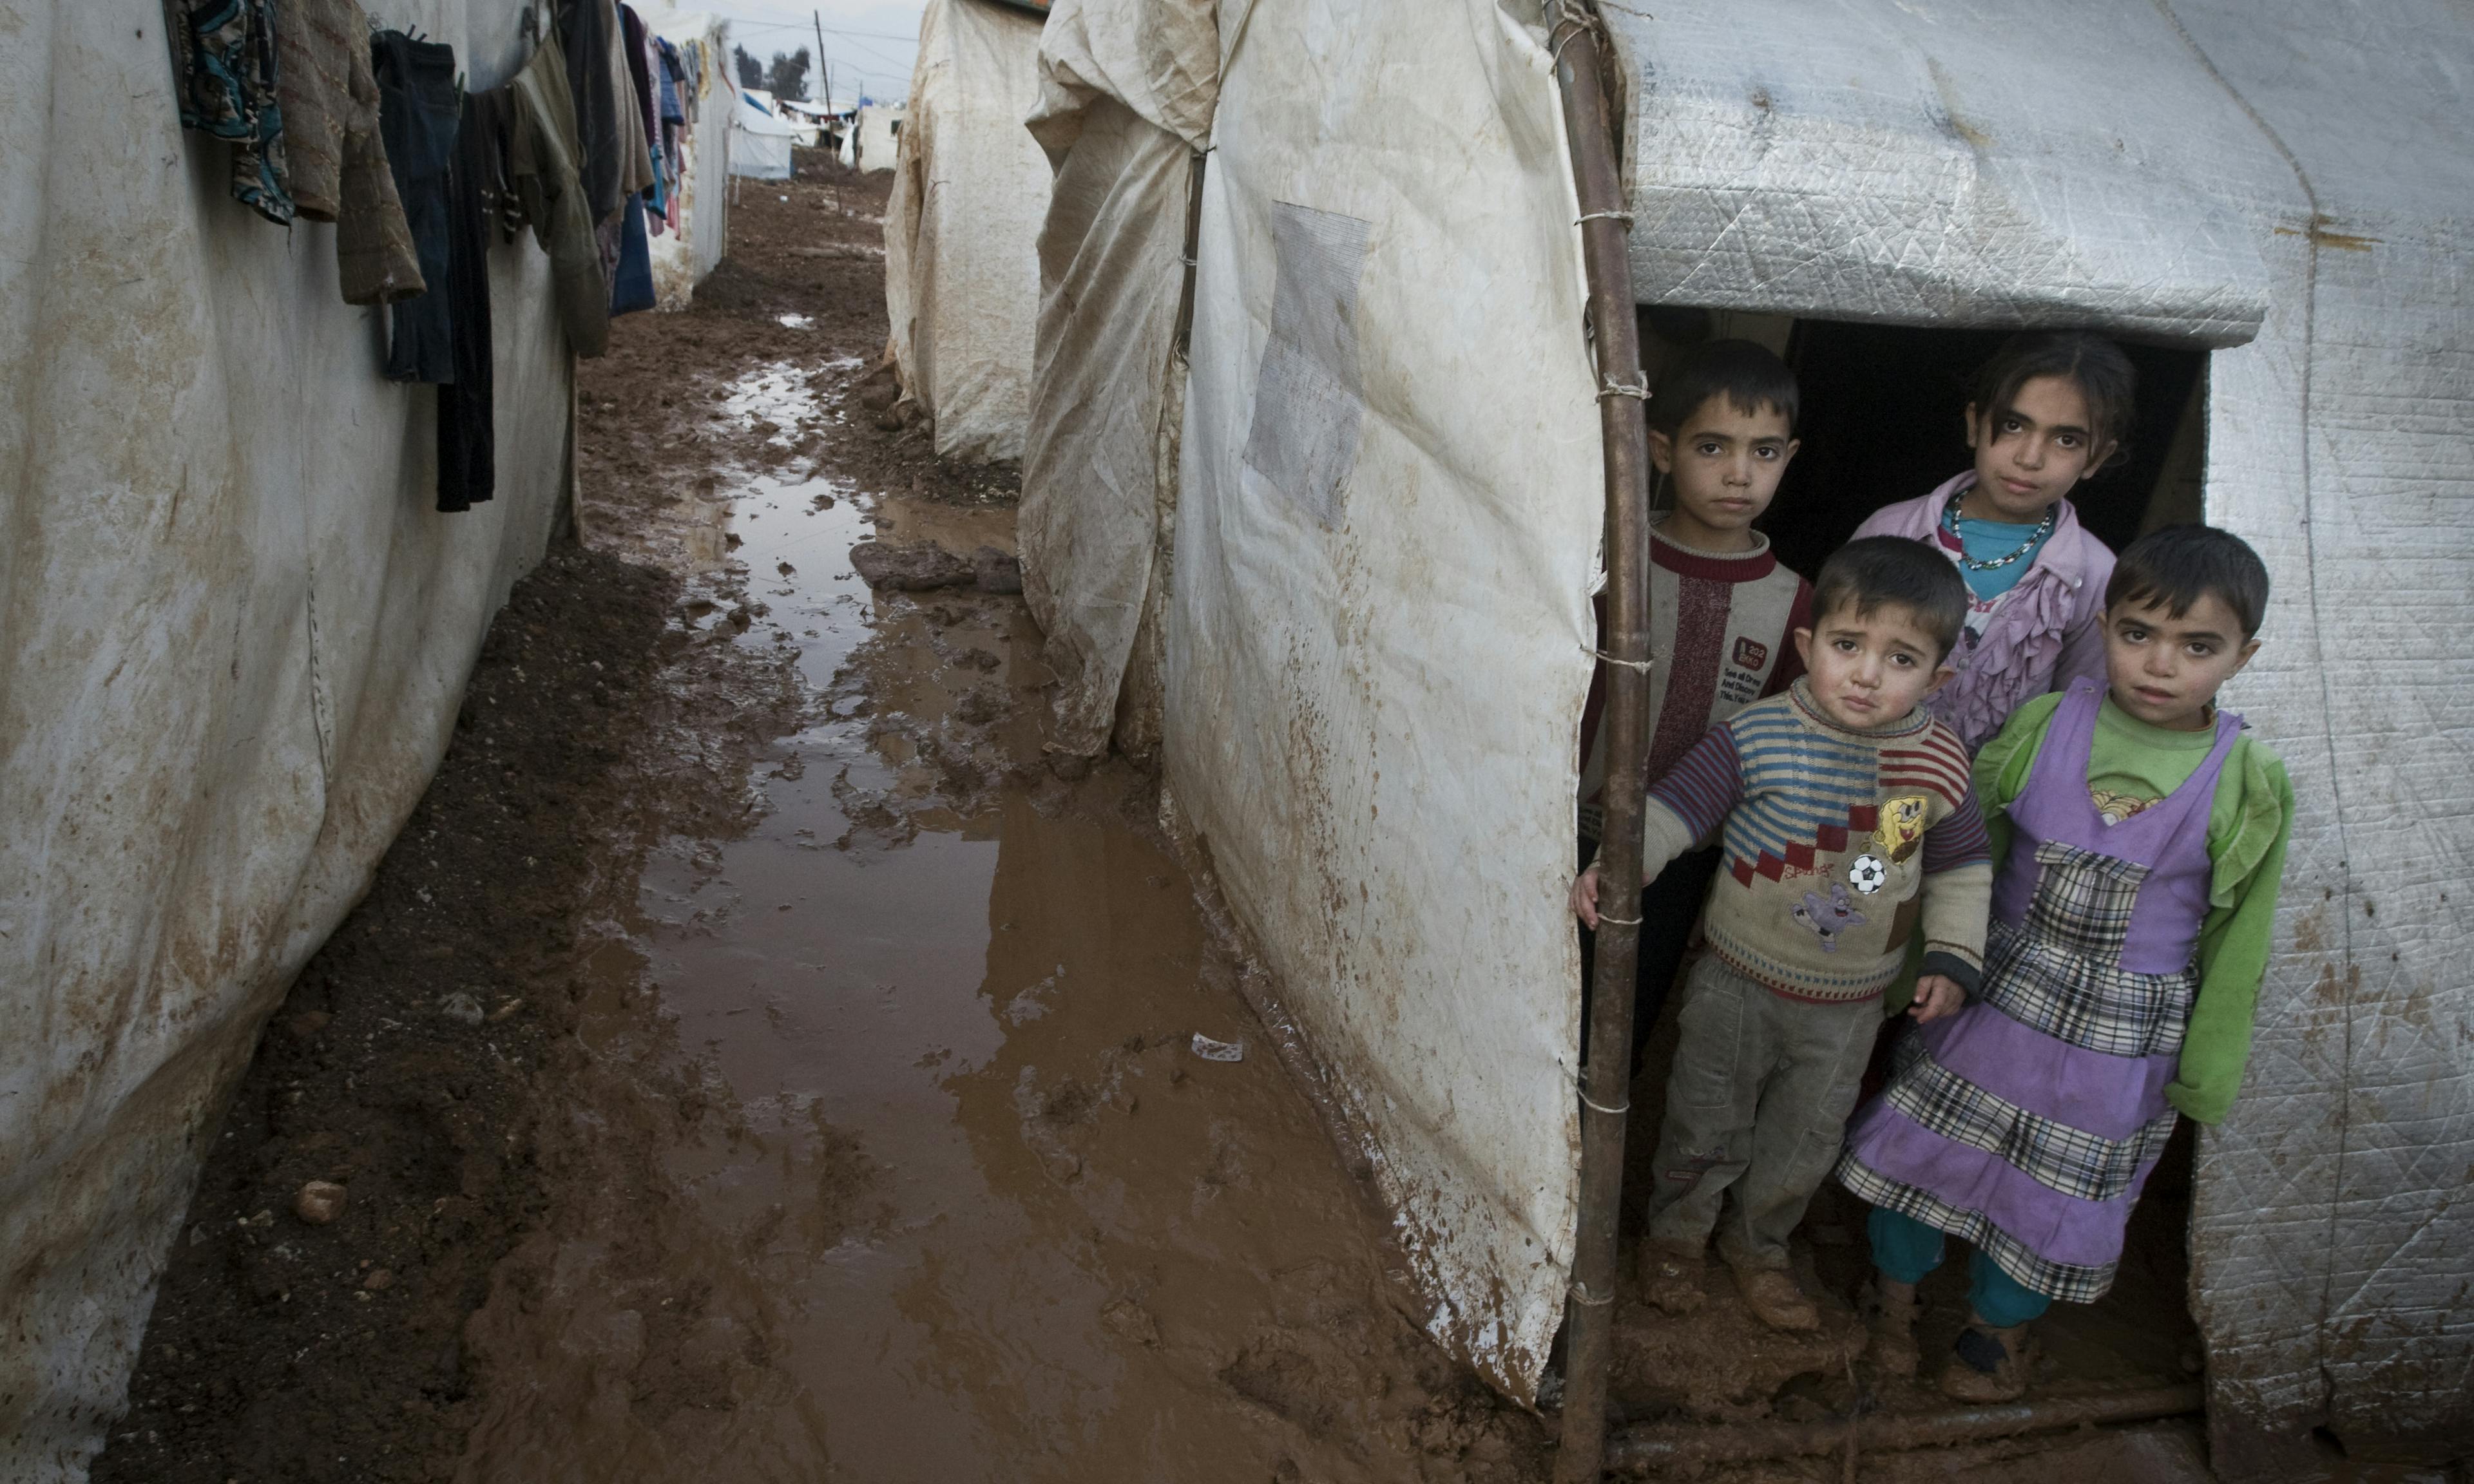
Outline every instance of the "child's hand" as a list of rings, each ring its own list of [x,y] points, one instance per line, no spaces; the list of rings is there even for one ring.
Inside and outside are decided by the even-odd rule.
[[[1584,926],[1593,931],[1599,926],[1597,893],[1601,869],[1594,863],[1579,874],[1570,891],[1569,903],[1572,911]]]
[[[1906,1013],[1921,1024],[1956,1014],[1965,1005],[1965,992],[1957,982],[1945,975],[1928,973],[1917,980],[1914,999]]]

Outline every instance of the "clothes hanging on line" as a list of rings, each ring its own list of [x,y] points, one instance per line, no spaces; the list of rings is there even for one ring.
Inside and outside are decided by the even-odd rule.
[[[565,47],[540,46],[510,85],[513,113],[507,166],[509,179],[538,243],[549,256],[556,307],[574,354],[585,359],[604,354],[607,346],[609,294],[596,245],[589,195],[579,174],[578,114],[570,98]]]
[[[275,0],[273,13],[278,38],[279,88],[293,191],[299,218],[336,224],[335,249],[341,297],[348,304],[382,303],[418,296],[426,286],[380,137],[380,94],[372,70],[367,16],[357,0]]]
[[[633,7],[622,3],[619,8],[624,57],[644,143],[648,149],[658,144],[657,98],[652,85],[653,69],[649,32]]]
[[[631,197],[622,208],[619,226],[620,249],[612,289],[611,315],[616,316],[653,308],[657,300],[651,274],[646,203],[642,197]]]
[[[474,96],[478,107],[469,126],[482,130],[485,152],[481,160],[481,201],[486,219],[497,227],[500,240],[509,244],[517,241],[526,223],[522,203],[513,184],[512,153],[519,108],[512,84]]]
[[[449,186],[448,232],[450,261],[447,293],[452,335],[452,381],[438,387],[436,509],[457,513],[493,497],[495,487],[494,345],[488,260],[492,193],[499,179],[503,136],[495,128],[504,116],[502,92],[463,97]]]
[[[612,0],[565,0],[558,8],[557,33],[562,60],[562,76],[571,94],[572,130],[576,143],[575,168],[591,221],[596,224],[618,208],[623,171],[618,147],[619,116],[607,60],[617,21]]]
[[[680,47],[663,37],[654,38],[661,141],[659,159],[665,179],[664,221],[670,229],[678,228],[681,214],[680,184],[684,177],[685,150],[690,128],[685,99],[687,84]]]
[[[277,225],[290,224],[296,214],[278,83],[279,73],[277,30],[269,0],[162,0],[161,13],[174,71],[174,85],[182,125],[225,140],[232,146],[230,186],[233,197]]]
[[[630,41],[626,23],[629,12],[617,9],[610,36],[609,64],[612,70],[614,94],[619,117],[615,146],[622,156],[623,171],[620,182],[622,197],[639,195],[652,184],[648,153],[639,145],[641,134],[642,97],[630,58],[639,54],[639,47]]]
[[[430,383],[449,383],[454,377],[452,317],[448,287],[450,265],[448,189],[460,108],[453,48],[442,43],[414,40],[402,32],[388,30],[371,36],[372,67],[380,91],[381,137],[419,259],[424,292],[392,305],[392,335],[384,371],[390,380]]]

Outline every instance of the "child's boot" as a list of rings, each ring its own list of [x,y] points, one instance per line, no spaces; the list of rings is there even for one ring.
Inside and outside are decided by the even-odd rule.
[[[1974,1403],[2002,1402],[2017,1400],[2028,1389],[2030,1372],[2037,1350],[2026,1324],[1996,1328],[1971,1313],[1969,1324],[1958,1335],[1953,1355],[1942,1371],[1938,1383],[1941,1393],[1955,1400]]]
[[[1920,1355],[1915,1333],[1920,1309],[1914,1284],[1897,1282],[1878,1273],[1860,1296],[1860,1307],[1867,1321],[1869,1335],[1867,1356],[1876,1368],[1888,1375],[1912,1378],[1920,1368]]]
[[[1646,1299],[1668,1315],[1683,1316],[1697,1312],[1707,1301],[1701,1279],[1706,1265],[1701,1253],[1685,1251],[1652,1241],[1642,1243],[1637,1257],[1639,1276]]]
[[[1748,1265],[1729,1257],[1728,1262],[1740,1296],[1758,1319],[1773,1329],[1793,1332],[1810,1331],[1821,1327],[1818,1307],[1804,1294],[1789,1272],[1783,1268]]]

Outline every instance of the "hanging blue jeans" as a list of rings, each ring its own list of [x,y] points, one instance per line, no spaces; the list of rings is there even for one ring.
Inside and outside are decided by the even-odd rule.
[[[400,31],[384,31],[371,36],[373,70],[380,91],[380,134],[427,291],[392,306],[392,337],[384,371],[389,380],[451,384],[455,371],[449,282],[452,252],[449,190],[460,108],[453,50],[446,44],[414,40]]]
[[[1868,1217],[1867,1232],[1876,1266],[1891,1281],[1912,1284],[1939,1266],[1944,1257],[1946,1237],[1941,1231],[1897,1211],[1876,1207]],[[1994,1328],[2004,1328],[2033,1321],[2045,1313],[2052,1300],[2017,1282],[1978,1251],[1970,1257],[1970,1302],[1977,1317]]]

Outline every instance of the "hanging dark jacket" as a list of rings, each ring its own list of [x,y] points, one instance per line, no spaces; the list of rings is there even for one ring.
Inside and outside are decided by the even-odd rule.
[[[618,22],[612,0],[564,0],[559,9],[558,32],[563,55],[563,75],[572,99],[573,131],[579,154],[574,164],[590,221],[597,225],[616,211],[624,194],[625,166],[620,151],[622,115],[609,62]]]
[[[570,101],[562,48],[539,47],[509,87],[515,110],[507,155],[509,179],[536,238],[550,259],[555,304],[574,355],[587,358],[603,355],[608,342],[609,295],[586,196],[577,172],[576,112]]]

